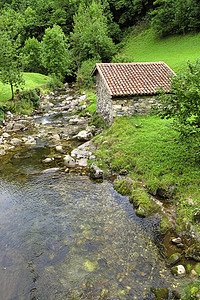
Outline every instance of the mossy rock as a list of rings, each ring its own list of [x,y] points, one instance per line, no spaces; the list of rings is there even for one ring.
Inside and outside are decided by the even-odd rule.
[[[165,300],[169,299],[169,290],[166,288],[154,289],[156,288],[151,288],[151,292],[157,297],[154,299],[161,300]]]
[[[135,185],[135,181],[134,181],[130,178],[129,177],[123,178],[119,177],[121,178],[116,179],[114,182],[114,186],[115,190],[116,190],[122,195],[131,195],[131,194],[134,189]]]
[[[144,208],[140,206],[136,209],[136,215],[139,217],[144,218],[148,216],[148,215]]]
[[[172,226],[171,222],[168,220],[167,216],[164,216],[161,221],[160,224],[160,230],[162,233],[166,233]]]
[[[140,217],[147,217],[160,210],[159,206],[154,203],[145,189],[141,188],[138,188],[138,189],[133,190],[129,198],[129,201],[134,204],[133,205],[136,210],[136,214]]]
[[[175,253],[173,254],[169,257],[167,261],[169,265],[173,266],[175,264],[179,261],[180,261],[182,256],[181,255],[180,253]]]
[[[188,248],[185,253],[185,257],[188,258],[195,260],[199,262],[200,262],[200,246],[199,242],[196,242]]]

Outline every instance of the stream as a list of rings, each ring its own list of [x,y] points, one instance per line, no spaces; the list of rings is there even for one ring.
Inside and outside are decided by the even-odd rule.
[[[114,189],[112,183],[106,180],[100,183],[91,180],[84,173],[81,175],[74,172],[67,173],[62,170],[55,172],[43,172],[48,167],[40,162],[54,151],[55,142],[49,139],[49,132],[55,133],[62,129],[63,148],[67,151],[76,147],[78,143],[70,138],[77,125],[69,124],[70,111],[61,111],[63,98],[57,96],[51,98],[51,105],[46,115],[36,117],[38,139],[36,145],[28,147],[22,147],[15,151],[7,158],[1,158],[0,175],[0,300],[19,300],[36,299],[40,300],[69,299],[114,299],[141,299],[148,298],[151,287],[160,288],[179,289],[181,281],[172,275],[155,244],[153,232],[157,227],[158,221],[154,217],[143,219],[137,217],[128,198],[117,193]],[[62,160],[58,157],[53,166],[62,166]]]

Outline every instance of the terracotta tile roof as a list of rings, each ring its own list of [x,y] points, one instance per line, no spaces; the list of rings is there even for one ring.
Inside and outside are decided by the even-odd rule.
[[[105,83],[111,96],[141,95],[157,94],[157,87],[163,87],[167,93],[169,92],[170,86],[170,74],[176,75],[173,71],[166,63],[162,62],[148,62],[144,63],[97,63],[91,75],[91,76],[95,75],[98,70]]]

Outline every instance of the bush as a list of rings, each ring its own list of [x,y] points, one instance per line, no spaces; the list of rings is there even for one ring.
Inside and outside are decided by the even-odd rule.
[[[95,66],[98,61],[97,59],[89,59],[85,61],[84,61],[79,69],[77,73],[77,76],[76,81],[79,87],[83,86],[88,87],[92,87],[95,83],[95,77],[91,77],[92,70],[93,70]]]
[[[180,132],[182,136],[186,136],[197,135],[200,133],[200,67],[198,59],[195,64],[192,64],[188,61],[186,70],[181,74],[172,77],[172,81],[170,94],[166,94],[162,89],[160,92],[160,99],[162,103],[162,107],[158,111],[161,118],[174,118],[173,127]]]
[[[28,90],[20,92],[17,97],[20,100],[26,100],[26,102],[27,102],[31,101],[34,108],[38,108],[40,104],[39,99],[40,98],[38,94],[40,93],[38,89],[37,90],[35,89],[30,89],[32,90]]]
[[[63,85],[60,79],[55,74],[51,74],[50,77],[50,79],[47,84],[47,88],[49,88],[51,90],[55,90],[57,88],[62,86]]]

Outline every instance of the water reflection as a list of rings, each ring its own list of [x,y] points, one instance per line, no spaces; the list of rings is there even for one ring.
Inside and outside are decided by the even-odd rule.
[[[0,281],[1,299],[7,300],[16,299],[112,299],[143,299],[148,292],[151,286],[158,287],[176,286],[176,281],[165,267],[154,244],[132,209],[127,197],[123,197],[117,193],[109,182],[105,181],[101,184],[95,184],[86,177],[59,173],[54,175],[38,173],[34,175],[28,175],[10,180],[3,176],[0,181],[0,191],[1,195],[0,204],[0,237],[1,241],[0,248]]]

